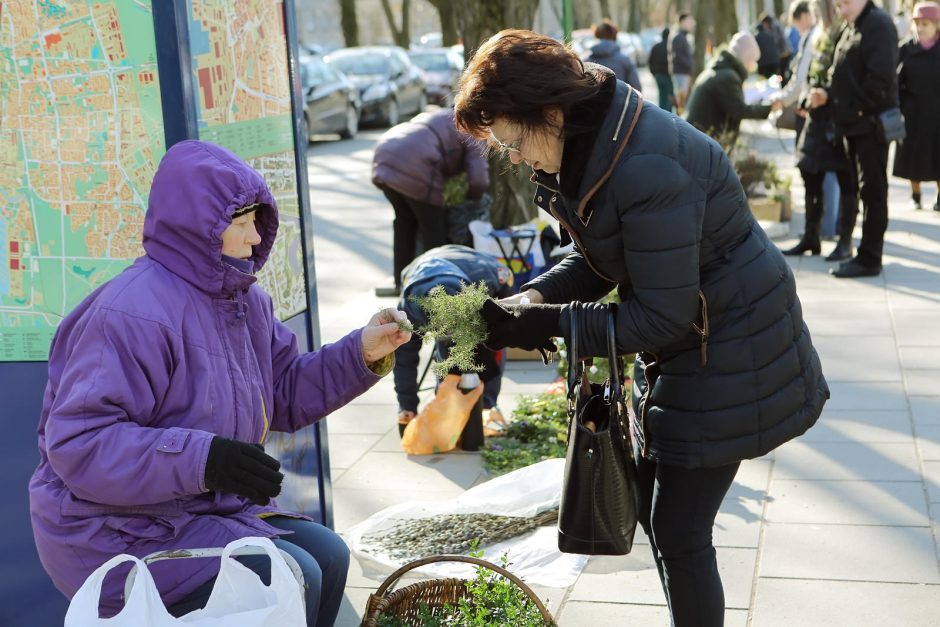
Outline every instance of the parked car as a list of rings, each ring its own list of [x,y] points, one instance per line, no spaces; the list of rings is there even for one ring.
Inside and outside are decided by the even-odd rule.
[[[412,49],[425,48],[440,48],[443,44],[443,37],[441,32],[429,32],[422,35],[417,39],[412,41],[411,46]]]
[[[463,70],[463,58],[451,48],[427,48],[409,52],[409,56],[414,64],[417,65],[425,82],[428,101],[441,106],[453,106],[454,90]]]
[[[400,123],[402,114],[415,114],[424,110],[427,104],[424,82],[419,69],[409,58],[404,49],[393,46],[373,46],[340,49],[324,57],[327,63],[343,72],[359,89],[362,108],[360,120],[364,122],[378,122],[392,126]]]
[[[307,140],[314,134],[329,133],[338,133],[342,139],[352,138],[358,131],[361,107],[359,90],[354,83],[340,71],[326,64],[320,57],[308,56],[301,56],[298,60],[301,84],[305,100],[304,123]]]

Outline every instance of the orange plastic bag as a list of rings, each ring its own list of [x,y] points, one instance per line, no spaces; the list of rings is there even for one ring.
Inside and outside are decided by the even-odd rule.
[[[416,417],[409,422],[405,428],[401,443],[405,452],[411,455],[421,455],[441,453],[453,450],[469,418],[470,412],[482,394],[484,387],[482,383],[474,390],[465,395],[458,387],[460,375],[447,375],[439,386],[436,395]]]

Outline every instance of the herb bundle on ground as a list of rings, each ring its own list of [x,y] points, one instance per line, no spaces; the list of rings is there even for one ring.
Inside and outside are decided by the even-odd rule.
[[[388,551],[390,556],[396,559],[416,559],[444,554],[463,554],[477,546],[491,545],[526,533],[538,527],[556,522],[558,517],[558,508],[542,512],[532,517],[504,516],[482,513],[441,515],[402,521],[391,530],[367,536],[363,540],[376,544]]]
[[[418,330],[425,340],[431,339],[436,340],[449,339],[452,343],[447,358],[435,364],[435,372],[441,378],[453,369],[463,372],[479,372],[484,368],[474,362],[474,353],[477,347],[485,341],[487,336],[487,329],[481,313],[482,306],[490,296],[483,281],[476,284],[463,285],[459,293],[452,295],[448,294],[441,285],[431,289],[427,296],[414,299],[427,315],[429,323]]]

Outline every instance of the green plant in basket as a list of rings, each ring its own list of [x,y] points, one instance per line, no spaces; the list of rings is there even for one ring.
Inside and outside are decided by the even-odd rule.
[[[434,367],[437,375],[443,377],[452,369],[457,369],[463,372],[480,372],[482,367],[474,362],[474,353],[477,347],[485,341],[487,336],[487,328],[481,314],[481,310],[489,295],[485,282],[470,285],[464,284],[457,294],[449,295],[441,285],[433,288],[427,296],[413,299],[427,313],[429,323],[418,330],[425,340],[451,339],[452,344],[447,359],[436,363]]]
[[[448,603],[439,608],[432,608],[422,603],[420,607],[418,626],[426,627],[542,627],[546,623],[537,607],[521,588],[501,575],[482,566],[475,566],[476,576],[467,582],[468,595],[459,599],[456,604]],[[408,627],[412,625],[397,617],[378,616],[377,624],[381,627]],[[483,559],[484,552],[476,547],[468,555]],[[502,554],[499,566],[509,569],[508,555]]]

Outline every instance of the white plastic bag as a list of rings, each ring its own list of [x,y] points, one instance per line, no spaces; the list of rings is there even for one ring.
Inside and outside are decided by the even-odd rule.
[[[65,618],[65,627],[300,627],[306,626],[305,609],[300,586],[277,547],[268,538],[248,537],[230,542],[223,550],[220,571],[205,607],[178,618],[172,617],[166,609],[146,564],[138,558],[124,554],[114,557],[91,574],[73,598]],[[125,606],[119,614],[109,619],[102,619],[97,616],[102,583],[108,572],[117,566],[128,561],[136,563],[137,569]],[[233,551],[244,546],[261,547],[271,560],[271,586],[265,586],[258,575],[230,556]]]
[[[531,517],[543,511],[559,506],[565,459],[549,459],[506,474],[469,489],[454,499],[443,501],[412,501],[386,508],[351,528],[347,534],[350,546],[358,555],[371,561],[375,577],[399,567],[412,560],[392,557],[387,550],[366,538],[393,528],[401,521],[450,514],[486,513],[507,516]],[[588,560],[587,556],[560,553],[557,544],[557,525],[540,527],[524,535],[484,547],[486,560],[498,564],[501,555],[508,553],[511,571],[529,584],[557,587],[567,587],[574,584]],[[473,577],[473,566],[451,562],[441,562],[423,566],[416,571],[434,577]]]
[[[167,612],[149,570],[143,561],[131,555],[121,554],[110,559],[92,573],[72,598],[64,620],[64,627],[174,627],[179,625],[178,621]],[[126,562],[134,562],[138,569],[124,607],[120,613],[110,619],[100,619],[98,610],[102,585],[106,575],[113,569]]]

